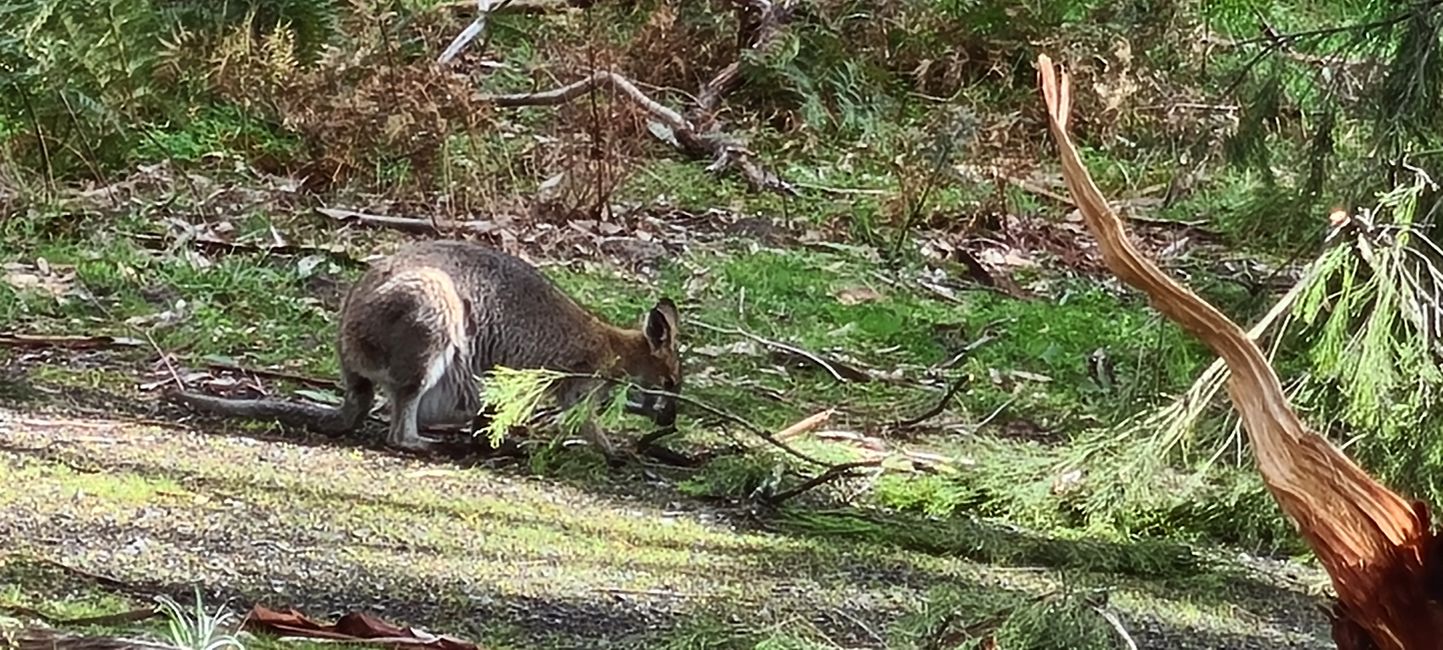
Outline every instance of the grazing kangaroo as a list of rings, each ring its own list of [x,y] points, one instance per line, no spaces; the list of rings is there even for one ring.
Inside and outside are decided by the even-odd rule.
[[[199,410],[241,417],[274,419],[336,435],[354,430],[369,413],[377,386],[386,392],[390,405],[389,446],[421,452],[433,444],[419,434],[423,426],[458,424],[474,419],[481,407],[476,377],[496,366],[538,368],[617,379],[628,377],[642,386],[676,393],[682,380],[677,345],[679,318],[675,305],[664,297],[642,317],[639,330],[613,326],[576,303],[534,267],[515,257],[479,244],[461,241],[435,241],[408,245],[372,266],[346,294],[342,306],[338,345],[344,400],[339,409],[273,399],[233,400],[193,393],[178,393],[177,400]],[[671,397],[648,395],[628,401],[628,412],[650,414],[663,428],[674,424],[677,404]],[[552,386],[552,396],[563,409],[574,405],[605,383],[593,378],[564,378]],[[610,443],[590,415],[581,431],[608,456],[614,455]]]

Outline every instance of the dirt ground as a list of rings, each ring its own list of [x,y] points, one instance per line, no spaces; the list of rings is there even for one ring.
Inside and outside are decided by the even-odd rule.
[[[364,447],[202,432],[181,427],[0,409],[0,537],[7,552],[0,582],[17,582],[20,596],[37,602],[70,597],[77,589],[186,595],[197,585],[213,604],[294,606],[316,617],[360,609],[400,622],[477,640],[491,647],[694,647],[683,639],[791,628],[839,647],[894,647],[905,643],[894,626],[944,589],[980,593],[1042,593],[1062,587],[1063,572],[1047,567],[1000,567],[877,545],[769,532],[744,510],[718,509],[686,499],[642,472],[607,485],[573,485],[526,475],[518,466],[474,466],[404,457]],[[1072,570],[1067,584],[1112,584],[1110,601],[1141,648],[1323,648],[1328,635],[1314,599],[1301,593],[1300,581],[1269,570],[1206,577],[1215,587],[1200,596],[1192,586],[1080,575]],[[36,563],[68,567],[70,580],[37,579]]]

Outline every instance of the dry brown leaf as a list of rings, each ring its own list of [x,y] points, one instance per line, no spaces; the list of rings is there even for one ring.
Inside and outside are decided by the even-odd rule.
[[[74,287],[75,273],[73,266],[53,265],[41,257],[33,264],[14,262],[4,264],[4,282],[18,291],[27,291],[42,292],[58,299],[70,294]]]
[[[856,286],[841,289],[834,294],[837,299],[841,304],[850,306],[870,302],[880,301],[886,298],[884,295],[869,287],[863,286]]]

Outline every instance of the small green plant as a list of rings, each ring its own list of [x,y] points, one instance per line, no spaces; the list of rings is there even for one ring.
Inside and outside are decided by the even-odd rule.
[[[157,605],[167,619],[168,637],[172,645],[189,650],[223,650],[230,648],[237,650],[245,650],[245,647],[235,635],[221,632],[234,616],[223,607],[217,609],[213,614],[206,611],[198,588],[196,588],[194,606],[190,611],[171,597],[164,595],[156,597]]]

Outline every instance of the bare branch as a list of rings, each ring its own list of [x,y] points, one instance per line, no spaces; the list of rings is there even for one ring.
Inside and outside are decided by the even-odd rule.
[[[690,319],[690,324],[712,331],[743,336],[772,349],[804,358],[826,371],[838,381],[864,383],[871,381],[872,377],[860,370],[790,344],[765,338],[737,328],[725,328]]]
[[[446,65],[472,40],[484,32],[487,21],[491,13],[510,4],[513,0],[502,0],[498,3],[493,4],[492,0],[476,0],[478,15],[468,27],[454,39],[437,59],[437,64]]]
[[[713,159],[708,170],[719,171],[731,167],[737,168],[752,187],[789,195],[797,194],[793,188],[774,174],[764,169],[755,162],[750,151],[733,143],[715,131],[702,134],[681,114],[649,97],[627,78],[611,71],[596,71],[591,76],[554,89],[535,93],[492,95],[482,99],[503,107],[542,106],[557,106],[573,100],[602,85],[609,85],[636,103],[670,130],[670,143],[689,156]]]

